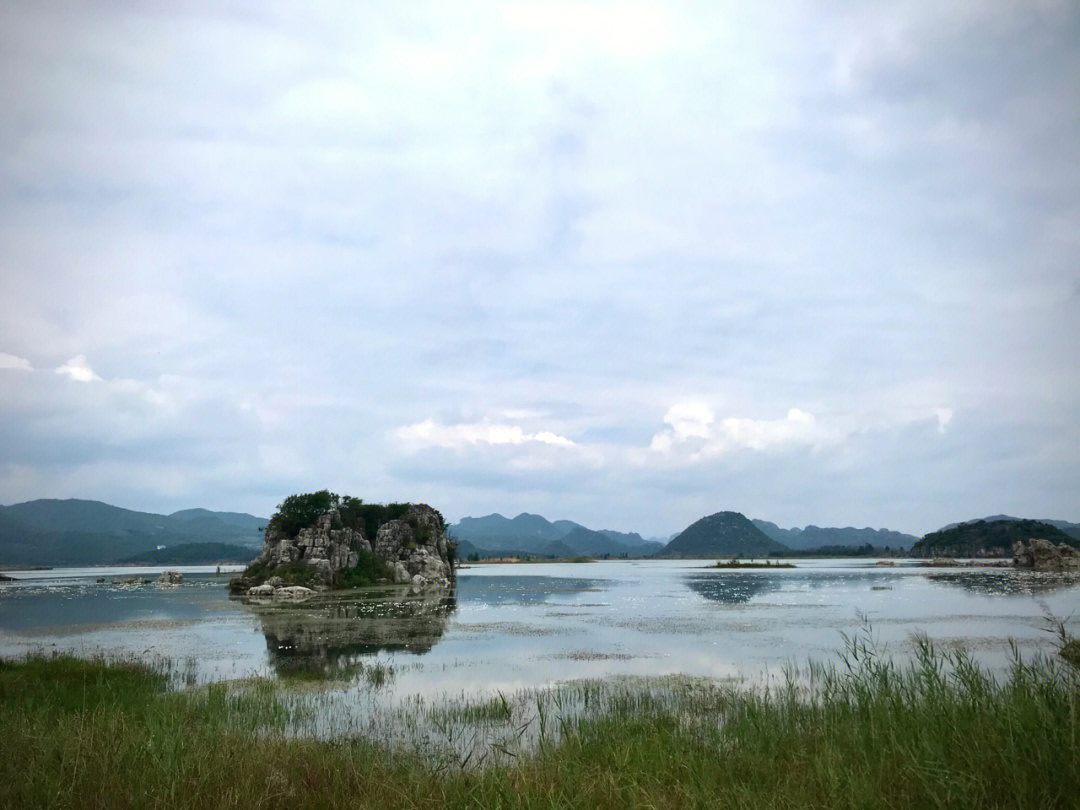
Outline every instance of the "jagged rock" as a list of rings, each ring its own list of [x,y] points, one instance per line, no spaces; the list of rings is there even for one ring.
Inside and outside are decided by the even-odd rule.
[[[277,589],[274,586],[269,584],[263,584],[248,588],[246,592],[246,596],[254,598],[261,598],[272,597]]]
[[[453,565],[449,558],[447,540],[437,513],[429,506],[421,504],[411,506],[403,519],[387,521],[378,530],[374,546],[374,552],[388,564],[394,582],[422,587],[430,585],[446,587],[453,583],[455,576]]]
[[[258,584],[254,579],[243,574],[239,574],[229,579],[229,589],[231,594],[238,595],[246,594],[248,590]]]
[[[356,530],[342,527],[339,510],[332,510],[316,518],[315,524],[301,530],[292,538],[279,528],[269,528],[265,535],[263,551],[255,561],[255,565],[270,569],[300,562],[310,568],[315,581],[326,586],[333,584],[337,573],[357,565],[360,551],[370,552],[371,547],[362,530]]]
[[[441,516],[430,506],[419,504],[410,506],[401,519],[389,520],[380,525],[372,543],[362,529],[343,526],[340,511],[333,509],[319,516],[311,526],[301,529],[292,537],[276,526],[266,531],[263,550],[247,572],[230,580],[230,589],[232,593],[251,595],[253,587],[263,584],[263,577],[270,574],[264,583],[275,587],[283,584],[282,578],[272,573],[277,567],[301,564],[309,571],[312,582],[323,587],[332,587],[341,581],[341,574],[357,566],[361,555],[374,554],[386,564],[389,579],[396,583],[409,584],[415,588],[452,585],[455,578],[450,545],[444,531]]]
[[[183,584],[183,577],[178,571],[165,571],[158,577],[157,584],[165,586],[178,586]]]
[[[1041,538],[1032,538],[1027,544],[1017,540],[1013,546],[1013,566],[1048,572],[1080,571],[1080,551],[1064,543],[1056,545],[1049,541]]]

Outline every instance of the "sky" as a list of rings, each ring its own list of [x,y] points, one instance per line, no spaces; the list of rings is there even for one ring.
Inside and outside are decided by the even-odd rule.
[[[371,501],[428,501],[449,517],[526,512],[663,537],[714,511],[733,510],[788,526],[855,524],[922,534],[948,522],[999,513],[1080,521],[1080,4],[1067,0],[923,2],[571,2],[250,3],[6,2],[0,5],[0,503],[73,496],[161,512],[195,506],[269,514],[287,493],[327,488]]]

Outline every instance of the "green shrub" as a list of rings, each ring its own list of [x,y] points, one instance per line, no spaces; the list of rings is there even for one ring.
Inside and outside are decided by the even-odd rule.
[[[389,578],[389,570],[383,560],[373,553],[358,550],[358,563],[352,568],[339,572],[337,585],[344,588],[354,588],[368,586]]]
[[[320,516],[336,508],[341,516],[341,527],[363,531],[368,540],[373,541],[381,525],[391,520],[402,519],[411,507],[410,503],[366,504],[361,499],[346,495],[342,496],[324,489],[317,492],[290,495],[280,504],[269,522],[268,528],[281,530],[286,536],[293,537],[302,529],[312,526]],[[441,529],[445,524],[442,515],[436,511]]]
[[[281,530],[287,537],[293,537],[302,529],[313,526],[318,517],[339,506],[340,498],[337,494],[324,489],[317,492],[291,495],[285,498],[269,521],[268,528]]]

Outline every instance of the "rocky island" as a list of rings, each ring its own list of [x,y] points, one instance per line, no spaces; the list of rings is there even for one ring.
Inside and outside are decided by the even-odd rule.
[[[961,558],[993,558],[1006,559],[1013,556],[1016,566],[1044,568],[1045,545],[1055,549],[1065,549],[1064,554],[1070,556],[1070,550],[1080,546],[1080,542],[1049,523],[1035,520],[1002,519],[998,520],[978,520],[952,526],[926,535],[913,546],[910,556],[947,559]],[[1029,563],[1028,556],[1016,548],[1018,543],[1022,550],[1036,544],[1039,564]]]
[[[449,587],[455,580],[456,547],[446,534],[442,514],[427,504],[365,504],[360,499],[325,491],[288,496],[266,526],[263,550],[244,572],[230,581],[231,592],[256,597],[280,596],[292,598],[302,597],[309,590],[356,587],[381,582],[403,583],[418,589],[430,586]]]

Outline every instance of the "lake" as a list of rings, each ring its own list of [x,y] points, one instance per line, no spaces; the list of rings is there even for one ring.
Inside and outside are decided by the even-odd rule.
[[[964,646],[989,668],[1007,667],[1012,644],[1025,656],[1054,650],[1046,615],[1060,618],[1074,634],[1080,634],[1080,586],[1076,579],[1004,569],[928,568],[904,560],[889,568],[867,560],[795,560],[795,569],[716,570],[703,561],[612,561],[584,563],[474,565],[461,570],[454,592],[414,595],[396,586],[324,597],[299,605],[249,604],[227,597],[227,571],[216,575],[214,567],[183,567],[185,583],[177,588],[113,585],[118,576],[154,575],[164,569],[100,568],[7,572],[18,579],[0,584],[0,655],[11,656],[37,650],[133,656],[179,661],[187,684],[361,664],[379,664],[394,670],[392,693],[400,698],[507,694],[573,680],[680,674],[707,678],[757,680],[793,664],[835,660],[847,637],[866,633],[888,654],[901,658],[912,654],[914,634],[924,634],[945,647]]]

